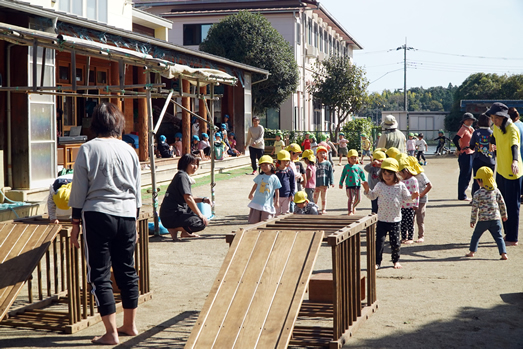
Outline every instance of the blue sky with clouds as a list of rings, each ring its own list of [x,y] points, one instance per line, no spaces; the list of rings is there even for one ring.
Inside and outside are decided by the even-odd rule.
[[[403,50],[395,50],[404,44],[407,37],[407,46],[415,49],[407,51],[407,88],[418,87],[446,86],[450,83],[460,85],[470,74],[478,72],[505,74],[523,74],[523,0],[445,0],[431,1],[409,0],[322,0],[321,4],[346,28],[365,49],[354,53],[354,60],[357,65],[365,67],[370,84],[369,91],[380,91],[387,89],[403,88]]]

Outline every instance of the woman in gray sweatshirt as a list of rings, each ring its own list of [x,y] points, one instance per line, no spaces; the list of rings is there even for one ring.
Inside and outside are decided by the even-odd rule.
[[[123,115],[117,107],[110,103],[103,103],[94,108],[91,127],[98,137],[80,146],[74,167],[74,180],[70,194],[69,205],[72,209],[72,224],[71,243],[78,248],[79,225],[82,224],[83,240],[85,250],[89,282],[106,331],[104,335],[92,339],[94,344],[114,345],[119,343],[119,333],[133,336],[138,334],[135,322],[139,294],[138,287],[138,278],[134,265],[134,251],[137,238],[136,220],[141,204],[140,179],[140,164],[134,149],[118,138],[124,129],[125,120]],[[111,279],[111,266],[117,284],[120,290],[124,312],[123,327],[116,328],[116,311]]]

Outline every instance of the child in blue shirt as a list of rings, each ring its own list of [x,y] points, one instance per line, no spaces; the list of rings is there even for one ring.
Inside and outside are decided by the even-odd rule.
[[[254,184],[248,197],[251,201],[248,205],[250,211],[248,220],[249,224],[257,223],[274,217],[276,210],[279,206],[279,189],[281,188],[281,184],[278,178],[275,174],[275,168],[272,157],[265,155],[259,159],[258,163],[260,167],[259,175],[254,178]]]
[[[339,188],[343,190],[343,183],[345,180],[346,192],[348,199],[348,215],[356,214],[356,207],[359,203],[361,199],[360,196],[360,191],[362,183],[367,181],[364,173],[360,166],[358,166],[358,153],[356,149],[352,149],[348,151],[347,157],[348,159],[348,164],[344,166],[340,179],[339,184]]]
[[[293,198],[295,191],[295,180],[294,171],[289,167],[290,161],[290,153],[285,150],[280,150],[277,154],[277,159],[276,175],[280,181],[281,187],[279,190],[279,207],[276,211],[276,216],[283,214],[289,213],[290,204]]]
[[[318,204],[318,199],[321,193],[322,209],[321,214],[326,214],[326,197],[328,187],[330,186],[334,187],[334,178],[332,165],[330,163],[327,158],[327,149],[322,146],[318,146],[317,151],[318,163],[316,167],[316,185],[314,193],[314,202]]]

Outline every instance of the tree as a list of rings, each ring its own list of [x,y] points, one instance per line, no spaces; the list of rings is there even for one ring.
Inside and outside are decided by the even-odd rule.
[[[241,11],[237,14],[226,17],[211,27],[206,39],[200,45],[200,50],[269,71],[271,75],[268,79],[252,86],[253,109],[253,115],[262,115],[269,108],[277,108],[296,90],[299,74],[292,47],[277,30],[272,27],[269,21],[259,14],[255,14],[245,11]],[[253,76],[253,81],[262,79],[261,76]]]
[[[366,74],[363,69],[351,63],[350,58],[346,57],[332,56],[325,60],[317,62],[313,74],[312,82],[307,87],[313,97],[320,100],[322,104],[330,108],[338,117],[334,138],[337,139],[341,124],[345,122],[349,115],[353,115],[361,110],[368,102],[369,98],[367,92],[367,88],[369,83],[365,76]]]
[[[468,99],[503,99],[502,86],[507,79],[507,76],[503,75],[479,73],[476,73],[469,76],[457,89],[454,94],[454,99],[450,114],[445,118],[445,126],[448,131],[457,131],[460,127],[460,123],[463,113],[461,110],[460,104],[461,100]]]

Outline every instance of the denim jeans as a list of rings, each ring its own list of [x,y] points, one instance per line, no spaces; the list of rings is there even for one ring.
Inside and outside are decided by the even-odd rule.
[[[492,220],[490,221],[478,221],[475,227],[471,240],[469,250],[472,252],[476,252],[478,248],[479,239],[486,230],[489,230],[497,245],[498,246],[499,254],[506,253],[506,247],[502,236],[501,229],[501,220]]]

